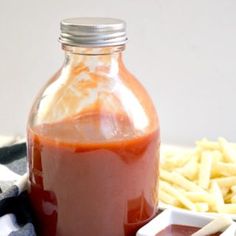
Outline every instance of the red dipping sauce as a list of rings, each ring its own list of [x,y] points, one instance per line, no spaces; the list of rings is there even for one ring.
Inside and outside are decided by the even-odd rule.
[[[182,225],[172,224],[170,225],[155,235],[156,236],[190,236],[194,233],[198,231],[200,229],[199,227],[195,227],[186,225]],[[221,234],[220,232],[218,233],[207,235],[210,236],[219,236]]]
[[[155,154],[159,144],[159,130],[154,130],[144,135],[136,136],[132,134],[125,139],[119,140],[119,133],[115,139],[106,140],[99,131],[100,122],[109,122],[110,116],[106,114],[102,116],[95,113],[48,125],[36,126],[30,130],[28,150],[30,175],[29,182],[29,189],[30,197],[38,218],[40,229],[40,235],[47,236],[93,236],[97,235],[108,236],[119,236],[123,235],[134,236],[137,230],[155,216],[157,200],[156,192],[158,169],[158,156]],[[128,119],[117,117],[121,134],[128,131],[130,127]],[[104,140],[99,143],[95,140]],[[87,136],[83,139],[85,131]]]

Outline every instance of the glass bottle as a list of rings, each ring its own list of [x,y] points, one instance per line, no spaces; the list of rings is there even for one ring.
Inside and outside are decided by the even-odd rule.
[[[63,65],[40,92],[33,105],[29,118],[27,132],[29,179],[28,193],[39,224],[38,234],[45,236],[80,236],[133,236],[137,230],[155,216],[157,209],[157,192],[160,136],[158,118],[152,102],[148,94],[143,87],[126,68],[122,60],[122,54],[127,40],[125,22],[119,19],[103,18],[72,18],[61,21],[61,30],[60,41],[65,52],[65,60]]]

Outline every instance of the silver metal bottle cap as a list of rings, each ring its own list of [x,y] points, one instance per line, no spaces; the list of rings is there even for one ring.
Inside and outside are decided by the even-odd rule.
[[[126,24],[123,20],[111,18],[89,17],[80,17],[78,18],[73,18],[65,19],[61,21],[61,32],[60,36],[59,41],[63,44],[74,46],[99,47],[112,46],[121,45],[125,44],[127,40],[126,31]]]

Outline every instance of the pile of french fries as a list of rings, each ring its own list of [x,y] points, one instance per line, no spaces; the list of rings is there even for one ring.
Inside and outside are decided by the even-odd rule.
[[[199,212],[212,212],[232,214],[236,214],[236,143],[231,143],[223,138],[219,138],[216,142],[210,141],[204,138],[203,140],[197,141],[194,149],[170,149],[162,150],[161,154],[160,169],[159,194],[159,200],[166,204]]]

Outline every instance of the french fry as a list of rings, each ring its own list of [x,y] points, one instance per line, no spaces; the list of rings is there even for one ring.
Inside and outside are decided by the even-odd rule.
[[[216,150],[220,149],[220,146],[218,142],[209,141],[208,139],[204,138],[201,140],[196,142],[196,147],[203,150]]]
[[[188,209],[195,211],[196,211],[196,208],[194,203],[192,202],[187,198],[179,191],[175,188],[173,187],[168,183],[164,181],[160,181],[160,188],[162,189],[173,196]]]
[[[232,201],[233,193],[231,192],[232,193],[227,193],[224,197],[224,203],[234,203]]]
[[[218,170],[217,165],[219,162],[223,162],[224,160],[222,152],[221,152],[218,150],[213,150],[211,151],[213,159],[212,162],[211,174],[211,178],[213,178],[220,177],[221,175]]]
[[[231,203],[235,203],[236,205],[236,194],[234,195],[232,195],[231,199]]]
[[[173,206],[179,206],[179,201],[174,197],[165,191],[163,189],[161,192],[160,190],[159,197],[160,201],[162,201],[164,203],[169,204]]]
[[[219,138],[219,142],[221,146],[222,151],[227,162],[229,162],[236,163],[236,152],[234,148],[232,148],[232,146],[228,143],[226,139],[222,138]]]
[[[217,182],[216,181],[212,181],[211,186],[211,192],[214,199],[215,204],[214,206],[210,206],[217,212],[221,212],[222,210],[222,206],[223,208],[224,202],[223,195]]]
[[[211,201],[214,201],[214,198],[210,193],[206,192],[185,192],[184,195],[193,202],[204,202],[208,204],[213,202]]]
[[[234,186],[231,186],[231,191],[234,193],[236,193],[236,185],[232,185]]]
[[[236,163],[230,163],[218,162],[215,166],[216,170],[218,173],[219,174],[223,176],[236,176]]]
[[[178,156],[176,156],[172,157],[172,156],[166,159],[165,160],[163,163],[161,163],[162,168],[167,169],[169,170],[174,169],[178,167],[182,167],[190,158],[190,156],[186,155],[185,154],[183,158],[181,158],[182,156],[180,155]]]
[[[234,203],[230,204],[224,204],[221,209],[221,213],[232,214],[236,214],[236,204]]]
[[[160,175],[161,179],[166,180],[170,182],[180,186],[184,189],[188,190],[189,191],[204,191],[204,190],[194,183],[183,176],[176,172],[170,173],[168,171],[162,170],[160,173]]]
[[[213,142],[206,139],[201,140],[196,142],[196,148],[191,151],[175,151],[175,150],[168,152],[166,149],[162,156],[160,167],[160,176],[159,195],[160,201],[164,202],[167,204],[195,211],[204,212],[212,212],[236,214],[236,143],[231,143],[223,138],[219,138],[217,142]]]
[[[217,233],[217,232],[225,230],[231,223],[232,225],[232,219],[229,217],[224,216],[220,216],[218,217],[203,227],[193,234],[190,236],[202,236],[211,235]]]
[[[225,177],[213,179],[219,184],[220,187],[229,188],[233,185],[236,185],[236,176],[231,176],[229,177]]]
[[[211,172],[212,164],[212,157],[211,152],[207,151],[203,151],[201,157],[201,161],[199,171],[198,182],[199,186],[203,188],[203,189],[207,189],[209,185],[210,181]]]
[[[195,202],[196,211],[199,212],[207,212],[209,210],[209,206],[208,203],[200,202],[196,203]]]
[[[197,178],[198,173],[199,169],[199,165],[197,161],[197,159],[195,156],[189,160],[183,167],[179,168],[176,169],[176,171],[182,175],[190,180],[193,180]]]

